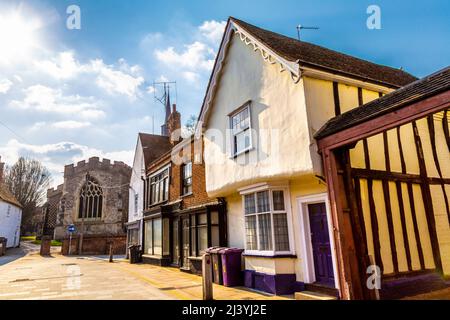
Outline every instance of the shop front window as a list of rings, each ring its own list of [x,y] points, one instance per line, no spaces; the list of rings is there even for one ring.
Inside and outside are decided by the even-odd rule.
[[[145,221],[145,230],[144,253],[151,255],[162,255],[162,222],[161,218],[158,218]]]
[[[200,256],[204,254],[207,248],[215,246],[225,245],[220,241],[225,235],[221,234],[220,225],[220,216],[218,210],[207,213],[206,212],[191,214],[189,220],[190,226],[190,250],[191,256]],[[225,229],[221,232],[225,233]]]

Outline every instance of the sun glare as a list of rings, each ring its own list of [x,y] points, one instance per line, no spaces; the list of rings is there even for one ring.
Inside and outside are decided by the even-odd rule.
[[[6,13],[0,13],[0,62],[10,62],[15,59],[26,58],[30,56],[32,52],[38,45],[38,35],[37,31],[40,27],[40,23],[38,19],[24,16],[19,12],[14,11]]]

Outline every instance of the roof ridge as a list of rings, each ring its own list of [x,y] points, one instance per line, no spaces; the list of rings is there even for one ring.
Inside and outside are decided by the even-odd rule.
[[[262,28],[230,16],[230,20],[244,29],[284,58],[295,62],[299,61],[304,63],[321,67],[325,67],[329,69],[333,69],[330,65],[324,65],[324,63],[316,63],[304,58],[307,56],[307,52],[299,52],[305,50],[323,51],[323,53],[328,53],[339,57],[342,61],[349,60],[347,64],[358,62],[367,66],[373,66],[382,69],[387,72],[394,73],[398,76],[403,76],[410,79],[404,79],[403,83],[390,83],[393,81],[380,80],[380,75],[376,78],[377,72],[371,72],[375,75],[370,75],[366,72],[357,69],[354,69],[360,73],[353,73],[348,70],[343,70],[335,67],[334,70],[355,76],[363,76],[369,79],[386,83],[397,87],[401,87],[410,82],[417,79],[415,76],[401,69],[377,63],[358,57],[309,42],[300,40],[269,30]],[[263,33],[269,37],[278,38],[272,40],[279,41],[287,41],[286,47],[287,45],[291,48],[283,48],[274,44],[269,42],[260,35],[256,34],[255,31]],[[322,57],[315,57],[318,61]],[[332,59],[336,59],[336,57],[332,57]],[[252,28],[257,30],[251,30]],[[283,51],[282,49],[288,49]]]
[[[406,104],[410,104],[416,101],[425,99],[430,96],[438,94],[450,88],[450,66],[448,66],[385,95],[348,111],[328,120],[314,135],[314,139],[320,139],[330,135],[340,130],[346,129],[350,125],[345,121],[351,121],[351,125],[355,125],[364,121],[383,114],[383,113],[394,110],[401,107]]]

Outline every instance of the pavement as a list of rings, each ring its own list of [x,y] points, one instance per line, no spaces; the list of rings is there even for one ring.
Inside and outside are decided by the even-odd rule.
[[[7,255],[0,258],[0,300],[22,299],[41,300],[148,300],[200,300],[202,296],[202,288],[201,277],[172,268],[153,266],[145,264],[131,264],[121,256],[114,256],[114,263],[109,263],[109,257],[103,256],[91,256],[71,257],[63,256],[58,253],[59,248],[53,248],[51,257],[40,257],[38,246],[25,242],[18,248],[8,250]],[[214,285],[214,298],[218,300],[253,300],[292,299],[294,296],[276,296],[250,290],[244,287],[230,288]]]
[[[175,268],[161,267],[144,264],[131,264],[121,256],[114,256],[114,262],[109,264],[109,256],[61,256],[59,247],[52,248],[50,257],[40,257],[39,252],[39,245],[35,245],[29,242],[22,242],[20,248],[9,249],[6,256],[0,257],[0,300],[10,300],[14,299],[27,300],[172,300],[202,300],[202,280],[199,276],[183,272]],[[230,288],[214,285],[214,299],[221,300],[292,300],[294,295],[284,296],[277,296],[240,287]],[[408,297],[403,299],[423,299],[427,300],[450,299],[450,288],[444,289]]]

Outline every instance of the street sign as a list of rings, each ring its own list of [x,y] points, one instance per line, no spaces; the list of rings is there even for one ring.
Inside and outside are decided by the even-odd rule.
[[[75,225],[72,224],[68,226],[68,232],[70,233],[74,233],[76,230]]]

